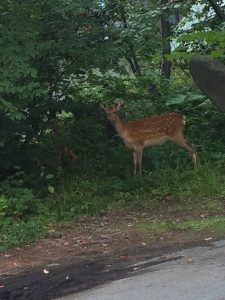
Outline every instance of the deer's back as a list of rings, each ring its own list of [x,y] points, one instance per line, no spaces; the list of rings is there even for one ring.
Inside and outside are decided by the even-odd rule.
[[[122,135],[121,135],[125,142],[127,146],[131,145],[139,145],[146,146],[161,143],[165,141],[174,135],[178,130],[182,130],[184,125],[184,116],[180,113],[168,113],[141,120],[131,121],[123,123],[123,127],[124,129]]]

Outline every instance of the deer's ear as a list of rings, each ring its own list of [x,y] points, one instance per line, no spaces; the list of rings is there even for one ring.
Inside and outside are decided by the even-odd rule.
[[[122,101],[120,101],[116,103],[115,106],[116,110],[121,110],[119,109],[123,106],[124,102]]]

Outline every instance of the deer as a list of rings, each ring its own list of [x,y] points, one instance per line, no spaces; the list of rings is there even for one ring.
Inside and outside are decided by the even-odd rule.
[[[149,147],[155,145],[162,144],[167,141],[171,141],[188,151],[192,158],[193,163],[195,168],[197,168],[197,156],[194,144],[188,144],[185,139],[184,135],[185,121],[185,117],[183,114],[176,112],[165,113],[163,114],[151,117],[140,120],[130,121],[126,121],[120,118],[118,111],[122,108],[123,103],[122,101],[112,105],[106,105],[102,104],[101,106],[106,113],[108,119],[113,125],[115,129],[118,134],[122,139],[125,145],[133,151],[133,155],[134,175],[136,175],[138,167],[140,176],[142,176],[142,165],[143,151],[145,147]]]

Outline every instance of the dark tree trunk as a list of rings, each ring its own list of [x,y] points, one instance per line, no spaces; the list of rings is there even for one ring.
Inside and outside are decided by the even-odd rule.
[[[143,0],[143,4],[145,9],[148,9],[149,7],[149,0]]]
[[[216,0],[208,0],[210,4],[214,10],[216,14],[220,20],[225,21],[225,13],[221,7],[219,5]]]
[[[161,69],[161,73],[166,79],[170,79],[171,71],[171,66],[172,66],[171,62],[166,59],[166,55],[171,53],[171,47],[169,38],[171,31],[170,32],[170,27],[169,18],[164,14],[162,14],[161,17],[161,26],[162,44],[162,56]],[[161,5],[167,4],[168,2],[168,0],[161,0]]]

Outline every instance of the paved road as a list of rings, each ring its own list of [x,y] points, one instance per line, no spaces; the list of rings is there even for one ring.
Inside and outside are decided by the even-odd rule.
[[[135,272],[132,277],[120,280],[70,296],[59,299],[68,300],[149,300],[225,300],[225,241],[215,242],[212,246],[206,247],[198,247],[171,254],[178,259],[158,264]],[[168,254],[168,259],[171,257]],[[137,268],[134,265],[134,270]]]

